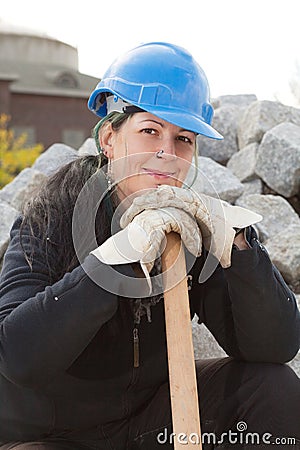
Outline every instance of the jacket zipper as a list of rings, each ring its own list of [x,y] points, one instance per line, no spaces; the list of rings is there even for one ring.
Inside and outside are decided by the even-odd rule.
[[[138,328],[136,325],[135,328],[133,330],[133,357],[134,355],[133,367],[135,368],[139,367],[139,337]]]

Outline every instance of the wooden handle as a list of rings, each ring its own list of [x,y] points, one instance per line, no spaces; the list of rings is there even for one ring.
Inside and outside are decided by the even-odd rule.
[[[174,439],[174,449],[202,449],[199,410],[194,354],[188,292],[184,251],[180,237],[177,233],[173,232],[167,235],[167,244],[162,257],[162,267],[164,283],[164,300],[168,357],[170,390]],[[187,443],[182,443],[185,435]]]

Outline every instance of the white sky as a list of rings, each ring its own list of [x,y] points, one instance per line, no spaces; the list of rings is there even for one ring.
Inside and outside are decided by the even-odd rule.
[[[256,94],[259,99],[278,99],[290,105],[293,101],[288,84],[296,71],[296,61],[300,62],[300,0],[147,0],[78,0],[73,2],[65,0],[0,0],[0,18],[15,24],[37,29],[77,47],[79,54],[79,70],[84,73],[98,77],[102,76],[105,70],[115,57],[141,42],[163,40],[183,46],[190,51],[204,69],[208,77],[213,97],[229,94]]]

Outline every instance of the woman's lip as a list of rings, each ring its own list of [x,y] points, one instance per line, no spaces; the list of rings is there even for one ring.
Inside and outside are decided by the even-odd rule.
[[[162,178],[166,178],[173,177],[175,174],[175,172],[163,172],[153,169],[143,168],[142,170],[149,175],[154,176],[152,177]]]

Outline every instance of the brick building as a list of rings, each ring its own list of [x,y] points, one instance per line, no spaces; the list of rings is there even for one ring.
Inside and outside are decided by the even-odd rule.
[[[90,93],[99,80],[93,77],[78,72],[78,54],[77,49],[67,44],[40,33],[8,24],[0,20],[0,114],[5,113],[11,116],[10,125],[18,136],[22,131],[27,133],[29,143],[41,142],[46,148],[56,142],[61,142],[76,148],[80,146],[86,138],[90,136],[92,128],[98,119],[87,108],[87,100]]]

